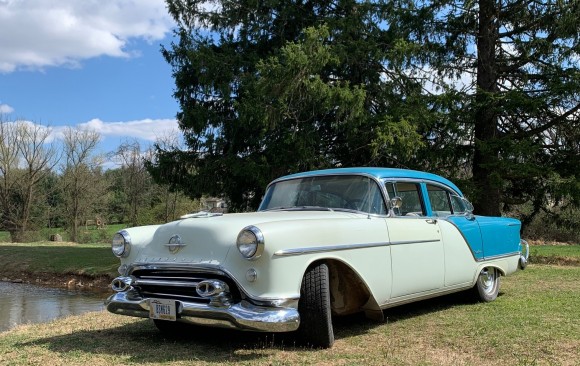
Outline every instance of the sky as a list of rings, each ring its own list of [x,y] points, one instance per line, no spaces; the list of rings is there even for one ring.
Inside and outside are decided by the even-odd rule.
[[[4,121],[24,120],[50,127],[56,136],[67,126],[90,128],[100,133],[102,138],[99,149],[102,154],[113,151],[123,142],[139,141],[144,146],[152,144],[157,138],[179,133],[175,117],[179,107],[172,95],[174,88],[170,65],[163,59],[160,50],[162,45],[169,47],[175,24],[167,12],[165,2],[159,0],[0,0],[0,117]]]

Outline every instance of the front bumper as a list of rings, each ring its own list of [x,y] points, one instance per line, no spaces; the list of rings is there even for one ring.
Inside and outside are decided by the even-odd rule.
[[[243,330],[267,332],[287,332],[297,330],[301,319],[296,308],[288,307],[271,307],[257,306],[245,300],[226,307],[218,307],[206,304],[182,301],[177,301],[177,321],[191,324]],[[131,290],[117,293],[110,296],[105,302],[108,311],[115,314],[147,318],[149,317],[149,299],[141,297],[136,291]]]

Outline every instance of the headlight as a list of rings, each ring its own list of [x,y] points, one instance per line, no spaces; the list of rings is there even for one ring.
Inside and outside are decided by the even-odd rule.
[[[238,249],[244,258],[249,259],[256,259],[260,257],[263,251],[264,247],[264,238],[262,233],[257,227],[253,226],[248,226],[241,231],[238,236],[236,242]]]
[[[131,240],[130,236],[128,232],[123,230],[116,233],[113,238],[112,243],[112,251],[115,256],[120,257],[125,257],[129,255],[131,244]]]

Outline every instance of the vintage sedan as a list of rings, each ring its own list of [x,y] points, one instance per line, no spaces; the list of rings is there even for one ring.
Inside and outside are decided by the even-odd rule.
[[[112,283],[113,295],[106,300],[107,311],[123,315],[150,318],[161,331],[172,331],[187,324],[269,332],[295,332],[298,340],[312,347],[331,347],[334,341],[332,317],[362,312],[372,319],[383,320],[385,309],[410,302],[464,290],[482,301],[492,301],[498,296],[500,277],[526,267],[529,246],[520,239],[520,221],[509,218],[473,216],[470,204],[456,185],[437,175],[412,170],[381,168],[343,168],[300,173],[279,178],[270,184],[257,212],[230,214],[200,212],[183,216],[180,220],[162,225],[135,227],[120,231],[113,237],[112,252],[121,259],[120,274]]]

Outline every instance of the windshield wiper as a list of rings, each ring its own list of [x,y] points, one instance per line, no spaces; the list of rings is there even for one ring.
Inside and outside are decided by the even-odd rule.
[[[331,211],[329,212],[335,211],[331,208],[320,206],[296,206],[286,207],[280,206],[282,207],[278,207],[270,208],[262,211],[272,211],[276,210],[283,211],[311,211],[309,210],[316,211]]]

